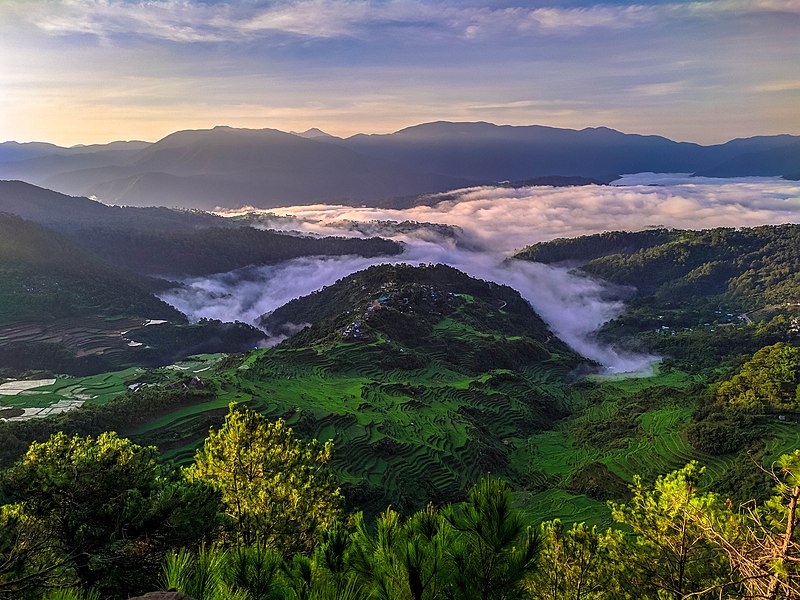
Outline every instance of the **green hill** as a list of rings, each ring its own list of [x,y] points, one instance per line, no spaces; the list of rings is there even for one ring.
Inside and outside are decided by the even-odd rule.
[[[416,352],[428,353],[434,351],[450,364],[475,371],[497,368],[516,368],[528,363],[548,359],[553,352],[569,355],[571,351],[550,333],[546,325],[516,291],[508,287],[471,278],[451,267],[440,265],[413,267],[406,265],[383,265],[370,268],[342,279],[334,285],[289,303],[263,318],[261,324],[267,330],[279,335],[289,335],[297,330],[298,324],[309,322],[311,326],[293,336],[285,344],[292,347],[309,346],[327,349],[341,342],[354,341],[373,343],[383,340],[403,350],[405,362],[411,361]]]
[[[573,261],[585,273],[612,283],[635,288],[635,294],[628,299],[625,314],[605,326],[603,334],[606,338],[624,341],[644,350],[666,356],[668,364],[691,370],[715,369],[735,365],[742,354],[751,354],[763,346],[793,339],[796,335],[790,322],[800,313],[800,224],[746,228],[720,228],[697,231],[669,230],[664,229],[639,232],[613,232],[537,244],[521,251],[516,258],[546,262]]]
[[[698,231],[668,230],[664,229],[636,232],[610,232],[570,239],[560,239],[534,245],[521,251],[516,258],[548,263],[563,261],[579,261],[584,272],[617,284],[635,286],[640,294],[655,295],[665,300],[679,301],[681,297],[727,295],[746,306],[756,308],[758,303],[800,302],[800,225],[787,225],[746,228],[720,228]]]
[[[222,272],[257,264],[270,264],[303,256],[353,254],[365,257],[400,254],[403,246],[390,240],[329,237],[317,238],[274,232],[247,226],[248,220],[225,218],[204,212],[154,207],[109,206],[86,198],[68,196],[19,181],[0,181],[0,212],[13,214],[47,227],[63,235],[77,246],[107,262],[131,271],[148,275],[189,276]]]
[[[328,256],[353,255],[368,257],[400,254],[403,249],[400,243],[378,238],[363,239],[338,237],[315,238],[267,231],[245,226],[215,227],[190,230],[155,231],[121,230],[98,228],[86,228],[68,234],[75,242],[88,251],[126,269],[149,275],[180,276],[196,276],[229,271],[253,265],[272,264],[304,256]]]
[[[137,366],[155,366],[168,363],[194,353],[207,352],[241,351],[251,349],[263,340],[263,333],[245,324],[208,321],[189,325],[184,315],[156,297],[153,292],[164,287],[165,282],[144,277],[101,261],[57,233],[13,215],[0,213],[0,374],[16,375],[34,369],[82,375]]]
[[[572,399],[566,381],[581,360],[555,337],[521,297],[510,288],[477,280],[446,266],[383,266],[356,273],[321,291],[292,302],[264,319],[269,327],[278,328],[303,317],[315,324],[272,349],[259,350],[242,359],[231,358],[212,375],[216,391],[215,400],[164,414],[134,432],[138,439],[157,444],[173,458],[185,460],[230,400],[246,402],[272,417],[284,416],[302,435],[336,440],[335,469],[348,488],[350,502],[376,512],[390,502],[404,507],[420,506],[429,499],[447,500],[459,497],[483,473],[490,471],[521,482],[522,486],[539,485],[526,464],[512,465],[512,457],[532,433],[544,430],[566,414]]]
[[[141,317],[185,321],[185,316],[155,297],[151,292],[159,287],[154,281],[129,273],[123,272],[99,261],[61,236],[45,228],[12,215],[0,214],[0,324],[25,320],[45,321],[58,318],[84,316],[88,314],[115,317]]]

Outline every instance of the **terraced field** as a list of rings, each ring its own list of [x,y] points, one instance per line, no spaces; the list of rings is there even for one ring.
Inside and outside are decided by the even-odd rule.
[[[24,344],[39,343],[60,344],[73,349],[76,356],[103,355],[112,360],[130,360],[129,353],[131,346],[131,340],[125,337],[127,331],[144,325],[145,321],[138,319],[114,319],[98,317],[82,317],[32,323],[14,323],[0,327],[0,343],[9,344]]]
[[[292,323],[297,315],[316,315],[313,324],[279,346],[242,355],[206,355],[158,369],[127,369],[90,377],[59,378],[0,398],[5,407],[0,418],[29,417],[33,411],[62,410],[80,403],[103,404],[128,390],[145,388],[125,399],[126,417],[135,412],[136,420],[119,429],[139,443],[157,445],[166,458],[186,464],[211,428],[220,426],[230,402],[244,403],[273,419],[283,418],[302,436],[335,441],[333,467],[353,508],[376,514],[390,504],[402,511],[457,500],[487,471],[511,481],[518,504],[535,519],[559,517],[566,522],[609,523],[607,500],[624,498],[635,474],[650,480],[695,459],[707,466],[706,485],[730,484],[730,474],[741,471],[742,455],[713,456],[695,451],[686,437],[708,381],[683,371],[667,368],[648,377],[599,376],[577,377],[582,360],[553,336],[515,292],[436,267],[407,268],[387,267],[387,272],[369,270],[271,313],[271,324]],[[800,445],[800,423],[760,415],[756,424],[768,461]],[[138,412],[140,398],[152,412]],[[441,275],[447,285],[436,286]]]
[[[610,523],[605,500],[618,495],[637,473],[648,480],[696,459],[707,467],[707,486],[725,477],[736,457],[700,454],[689,445],[684,432],[696,405],[683,392],[697,381],[685,373],[672,371],[648,377],[564,383],[568,371],[553,360],[519,370],[500,369],[478,374],[463,373],[434,359],[420,369],[382,369],[388,342],[381,340],[370,343],[344,341],[324,350],[279,347],[257,351],[243,358],[207,354],[157,370],[130,369],[86,378],[58,378],[54,383],[2,397],[4,406],[31,410],[77,399],[90,404],[103,404],[135,385],[173,386],[177,377],[196,377],[215,392],[206,400],[162,413],[132,434],[139,443],[156,443],[169,459],[188,462],[210,427],[219,425],[231,401],[246,403],[273,418],[283,417],[303,436],[335,440],[334,467],[353,505],[375,512],[390,504],[408,510],[430,499],[442,503],[459,497],[470,484],[487,471],[509,478],[517,492],[517,501],[534,520],[557,516],[566,522]],[[774,417],[768,421],[767,461],[800,446],[800,425]],[[605,434],[602,425],[616,426],[632,397],[651,398],[630,418],[631,427]],[[594,437],[585,435],[592,427],[601,429]]]
[[[188,461],[211,423],[218,423],[229,401],[245,402],[274,418],[283,417],[301,434],[335,441],[334,467],[342,481],[378,511],[389,502],[402,506],[415,506],[430,498],[446,500],[458,497],[486,471],[511,475],[509,455],[517,443],[531,433],[552,426],[571,399],[563,383],[569,369],[556,360],[545,361],[520,374],[503,368],[473,375],[435,356],[424,366],[412,369],[392,368],[387,363],[403,360],[401,347],[380,337],[373,342],[343,341],[323,349],[282,347],[254,352],[242,361],[208,371],[216,392],[215,400],[179,409],[140,428],[135,435],[160,446],[167,456],[178,461]]]
[[[220,360],[225,355],[200,355],[161,369],[145,369],[136,367],[84,377],[60,376],[53,379],[25,381],[11,380],[0,384],[0,419],[12,421],[43,417],[62,413],[79,407],[104,404],[126,392],[141,386],[168,385],[177,373],[200,375],[212,368],[213,364]]]
[[[273,418],[284,417],[301,435],[335,440],[334,468],[352,501],[369,510],[381,510],[389,502],[402,510],[430,499],[443,502],[460,496],[473,480],[488,471],[510,478],[517,490],[518,503],[534,518],[558,516],[566,522],[608,523],[609,514],[604,502],[639,473],[647,480],[696,459],[707,466],[708,486],[724,475],[734,457],[714,457],[697,452],[688,443],[684,431],[696,407],[692,402],[681,406],[682,391],[696,381],[681,371],[658,374],[651,377],[564,384],[565,370],[556,363],[535,364],[519,372],[500,370],[470,376],[434,361],[419,370],[381,369],[386,341],[370,343],[343,342],[322,352],[307,348],[278,348],[258,351],[239,361],[226,361],[206,371],[217,392],[213,400],[179,409],[148,424],[135,433],[145,441],[158,444],[168,457],[180,462],[189,461],[209,426],[220,423],[229,401],[244,402]],[[634,418],[635,426],[608,445],[594,445],[579,436],[590,424],[615,419],[626,398],[650,389],[657,399]],[[800,445],[800,426],[781,422],[769,446],[776,455]],[[599,465],[608,473],[592,483],[600,492],[580,488],[586,469]]]

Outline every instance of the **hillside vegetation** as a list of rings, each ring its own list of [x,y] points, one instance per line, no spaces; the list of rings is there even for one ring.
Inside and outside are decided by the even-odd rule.
[[[579,261],[583,271],[607,281],[636,287],[640,294],[654,295],[666,301],[725,294],[747,306],[755,307],[764,303],[800,302],[800,225],[787,225],[747,228],[720,228],[698,231],[669,230],[665,229],[636,232],[611,232],[570,239],[561,239],[535,245],[521,251],[516,258],[548,263],[563,261]]]
[[[479,474],[487,470],[525,479],[525,472],[514,473],[509,457],[530,432],[546,428],[565,411],[570,397],[565,385],[568,373],[582,361],[552,334],[514,290],[471,278],[446,266],[415,267],[386,265],[374,267],[344,279],[316,294],[294,301],[266,318],[265,325],[279,330],[301,314],[315,324],[272,349],[255,352],[243,360],[232,361],[215,375],[218,391],[217,408],[230,400],[245,401],[272,416],[283,416],[306,436],[334,438],[340,450],[334,460],[334,468],[349,489],[348,500],[374,512],[388,502],[412,508],[428,498],[456,499]],[[161,440],[172,439],[169,447],[177,458],[186,457],[205,427],[203,414],[211,405],[166,416],[134,433],[163,447]]]
[[[253,265],[268,264],[303,256],[320,255],[345,255],[374,256],[399,254],[403,247],[395,242],[381,239],[329,238],[304,237],[252,228],[247,220],[225,218],[199,211],[105,205],[87,198],[69,196],[17,181],[0,181],[0,212],[13,214],[42,225],[61,234],[90,254],[125,270],[148,275],[187,276],[222,272]]]
[[[800,224],[747,228],[720,228],[700,231],[660,230],[637,232],[613,232],[536,244],[519,253],[517,258],[547,262],[573,262],[582,273],[632,289],[633,295],[627,293],[625,314],[605,325],[602,336],[666,356],[668,364],[691,370],[713,370],[736,362],[741,354],[751,354],[763,346],[796,339],[798,328],[793,320],[800,316]]]
[[[134,316],[157,319],[186,320],[181,313],[155,297],[152,292],[159,287],[155,282],[120,270],[103,263],[62,237],[38,225],[7,214],[0,214],[0,274],[4,283],[0,288],[0,324],[24,320],[38,321],[89,314],[107,316]]]
[[[401,254],[403,248],[399,243],[378,238],[365,239],[329,237],[321,238],[305,237],[246,227],[211,227],[185,231],[123,231],[93,228],[70,233],[70,237],[83,248],[121,267],[145,274],[168,276],[196,276],[229,271],[248,266],[270,264],[305,256],[328,256],[355,255],[367,257]]]

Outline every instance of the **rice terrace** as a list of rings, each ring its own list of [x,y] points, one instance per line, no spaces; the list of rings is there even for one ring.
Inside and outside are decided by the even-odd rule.
[[[0,600],[800,600],[800,45],[799,0],[627,2],[620,0],[248,0],[2,0],[0,15]]]

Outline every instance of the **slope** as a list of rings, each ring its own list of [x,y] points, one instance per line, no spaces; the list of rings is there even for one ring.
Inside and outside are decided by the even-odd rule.
[[[268,264],[301,256],[354,254],[364,256],[400,253],[402,247],[394,242],[379,239],[315,238],[293,236],[246,227],[244,221],[223,218],[209,213],[153,207],[130,207],[110,206],[85,198],[69,196],[18,181],[0,181],[0,211],[17,215],[57,231],[88,252],[124,269],[148,275],[198,275],[231,270],[255,264]]]
[[[441,501],[458,497],[486,470],[527,481],[527,467],[511,468],[510,455],[534,432],[541,431],[566,414],[572,398],[565,380],[581,360],[552,335],[523,299],[510,288],[476,280],[445,266],[378,266],[350,276],[317,293],[295,301],[265,319],[273,328],[304,316],[315,324],[273,349],[260,350],[243,359],[230,359],[207,376],[214,381],[216,399],[162,415],[134,432],[138,439],[156,444],[176,459],[189,459],[195,446],[230,400],[248,402],[272,417],[284,416],[301,434],[336,440],[335,469],[348,488],[350,501],[371,511],[381,510],[389,502],[404,508],[419,506],[430,497]]]
[[[800,142],[795,141],[779,147],[742,153],[730,159],[700,171],[697,175],[715,177],[768,176],[787,176],[791,178],[793,174],[800,172]]]
[[[537,244],[522,251],[517,258],[546,262],[573,261],[584,272],[598,278],[635,289],[636,294],[627,299],[627,312],[604,327],[605,337],[625,340],[643,350],[666,356],[665,364],[693,370],[710,372],[736,363],[742,353],[752,354],[762,346],[797,337],[797,328],[792,323],[800,314],[800,225],[788,224],[735,229],[721,228],[699,231],[663,230],[636,232],[614,232]]]
[[[250,227],[235,227],[225,222],[224,227],[208,227],[203,229],[153,232],[133,230],[122,231],[104,228],[87,228],[70,234],[71,238],[83,248],[123,268],[147,275],[185,277],[232,271],[247,266],[270,264],[305,256],[327,256],[356,255],[366,257],[401,254],[403,248],[400,243],[379,238],[307,237],[257,229]]]
[[[723,294],[740,302],[743,307],[753,309],[760,304],[794,302],[800,299],[800,255],[796,252],[800,244],[800,225],[787,225],[744,228],[719,228],[697,231],[659,229],[637,232],[607,232],[568,240],[562,239],[537,244],[522,250],[516,258],[541,262],[578,261],[585,272],[616,284],[634,286],[641,294],[654,295],[664,300],[676,301],[680,296],[691,297],[717,296]]]
[[[102,262],[59,234],[15,216],[0,213],[0,376],[17,376],[36,369],[83,375],[137,366],[157,366],[200,352],[241,351],[252,348],[264,340],[262,332],[241,323],[226,324],[211,320],[188,325],[185,316],[153,295],[153,290],[162,289],[165,282],[147,278]]]
[[[65,317],[83,316],[87,314],[109,316],[136,316],[160,319],[185,320],[182,315],[152,295],[153,282],[129,273],[120,272],[94,258],[64,238],[45,228],[12,215],[0,214],[0,270],[3,274],[0,289],[0,324],[27,319],[43,320]]]
[[[109,206],[85,197],[70,196],[21,181],[0,181],[0,212],[14,214],[23,218],[66,233],[88,227],[99,227],[118,230],[168,231],[189,230],[212,226],[222,226],[228,222],[224,219],[211,214],[194,211],[178,211],[160,207],[141,208],[118,206]]]

